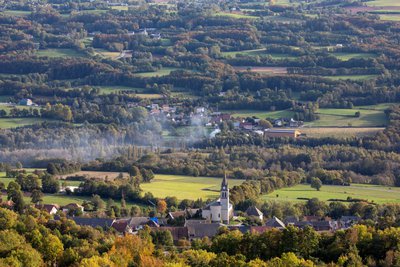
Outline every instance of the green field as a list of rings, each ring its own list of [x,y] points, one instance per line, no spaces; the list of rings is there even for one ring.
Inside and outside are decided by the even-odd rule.
[[[180,70],[180,68],[166,67],[164,67],[159,70],[155,72],[146,72],[136,73],[134,74],[143,77],[149,77],[164,76],[168,75],[173,71]]]
[[[366,109],[366,106],[364,109],[360,109],[356,108],[352,109],[319,109],[316,113],[320,116],[319,120],[307,123],[305,125],[314,127],[333,126],[341,127],[344,126],[365,127],[384,126],[387,124],[387,120],[384,111],[382,110]],[[360,117],[355,117],[354,115],[358,110],[360,113]]]
[[[388,21],[400,21],[400,14],[395,14],[387,15],[389,14],[385,14],[383,15],[379,15],[381,20]]]
[[[320,119],[312,122],[305,123],[305,126],[312,127],[345,127],[349,126],[358,127],[381,127],[387,125],[387,119],[385,115],[384,110],[389,108],[392,104],[386,103],[382,104],[365,106],[356,107],[352,109],[345,109],[321,108],[316,112],[320,117]],[[292,110],[269,111],[247,110],[224,110],[225,113],[231,113],[233,117],[256,117],[262,119],[268,118],[272,119],[283,118],[292,118],[294,114]],[[358,110],[360,113],[360,117],[355,117],[354,115]]]
[[[242,118],[251,117],[256,117],[261,119],[272,118],[289,118],[293,116],[294,114],[293,112],[289,110],[271,111],[267,111],[247,110],[225,110],[222,112],[227,113],[231,113],[233,117],[244,117]]]
[[[340,75],[338,76],[321,76],[321,77],[333,80],[347,80],[360,81],[364,81],[376,78],[379,75]]]
[[[294,59],[297,57],[287,54],[267,53],[265,48],[263,48],[259,49],[247,50],[236,51],[222,52],[223,57],[230,57],[234,58],[238,56],[258,56],[256,55],[263,56],[269,56],[273,59],[277,60],[290,59]]]
[[[250,15],[234,13],[226,12],[219,12],[214,15],[216,16],[221,16],[234,18],[239,19],[256,19],[259,17]]]
[[[217,198],[219,195],[220,185],[222,181],[222,178],[196,177],[189,176],[171,175],[155,175],[155,179],[151,183],[147,183],[141,184],[141,188],[142,188],[144,192],[150,192],[156,197],[176,196],[179,200],[186,199],[190,199],[194,200],[201,198],[204,200]],[[229,184],[232,188],[232,186],[241,184],[243,180],[230,179]]]
[[[335,57],[341,60],[346,61],[351,59],[366,58],[372,58],[376,57],[376,55],[371,53],[332,53]]]
[[[269,194],[261,196],[262,200],[296,201],[305,201],[296,198],[317,198],[324,201],[328,201],[330,199],[347,199],[347,197],[365,199],[370,202],[381,203],[400,203],[400,187],[390,187],[370,185],[353,184],[350,186],[337,186],[323,185],[320,191],[311,188],[310,185],[301,184],[293,187],[277,190]]]
[[[0,129],[3,128],[14,128],[23,126],[36,124],[44,122],[49,120],[44,119],[40,118],[0,118]]]
[[[58,49],[50,49],[38,50],[36,53],[37,56],[42,57],[48,57],[52,58],[57,57],[85,57],[85,54],[82,53],[78,51],[71,49],[61,49],[56,48]]]
[[[2,12],[2,13],[13,16],[18,16],[22,17],[27,16],[31,14],[31,11],[17,10],[6,10]]]
[[[373,1],[369,1],[365,3],[369,6],[383,7],[388,6],[400,6],[400,2],[397,0],[375,0]]]

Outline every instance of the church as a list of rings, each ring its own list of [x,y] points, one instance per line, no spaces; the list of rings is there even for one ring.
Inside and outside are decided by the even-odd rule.
[[[226,174],[221,184],[220,198],[213,202],[207,205],[202,211],[202,215],[203,219],[206,219],[212,222],[221,222],[225,224],[229,224],[229,220],[233,215],[233,207],[229,200],[229,189]]]

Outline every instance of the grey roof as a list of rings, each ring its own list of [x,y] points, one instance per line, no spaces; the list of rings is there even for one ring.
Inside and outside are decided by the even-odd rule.
[[[149,220],[149,218],[147,217],[132,217],[129,222],[129,226],[133,228],[135,228],[142,225],[146,224]]]
[[[97,227],[99,226],[104,228],[108,227],[112,227],[111,226],[115,220],[114,219],[106,218],[95,218],[77,217],[73,217],[69,219],[71,219],[75,221],[75,223],[81,226],[86,226]]]
[[[254,206],[250,206],[246,211],[246,214],[249,216],[263,216],[263,214],[258,208]]]
[[[216,235],[221,225],[220,223],[197,223],[199,222],[191,223],[189,219],[186,224],[185,226],[187,227],[189,236],[191,238],[195,238],[212,237]]]
[[[285,228],[285,225],[281,220],[274,216],[274,217],[266,222],[265,226],[276,228]]]

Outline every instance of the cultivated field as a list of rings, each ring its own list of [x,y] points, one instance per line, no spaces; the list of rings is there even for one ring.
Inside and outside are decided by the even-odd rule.
[[[42,57],[48,57],[52,58],[59,57],[82,57],[86,56],[84,54],[72,49],[46,49],[42,50],[38,50],[36,53],[37,56]]]
[[[346,200],[348,197],[364,199],[370,202],[381,203],[400,203],[400,187],[390,187],[370,185],[353,184],[350,186],[333,186],[323,185],[320,191],[311,188],[310,185],[301,184],[293,187],[277,190],[270,194],[262,196],[263,200],[293,201],[305,201],[297,198],[318,198],[321,200],[327,201],[330,199],[339,199]]]
[[[141,184],[141,188],[142,188],[144,192],[150,192],[156,197],[176,196],[179,200],[186,199],[190,199],[194,200],[201,198],[204,200],[211,198],[211,199],[216,198],[219,196],[220,185],[222,181],[222,178],[196,177],[189,176],[169,175],[155,175],[155,179],[153,179],[151,183],[147,183]],[[241,184],[244,180],[229,179],[229,183],[230,187]]]

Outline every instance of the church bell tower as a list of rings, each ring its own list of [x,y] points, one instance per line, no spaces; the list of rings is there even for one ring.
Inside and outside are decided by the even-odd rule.
[[[225,175],[222,182],[221,187],[220,204],[221,202],[221,219],[224,224],[229,224],[229,216],[230,218],[229,209],[229,189],[226,174]]]

